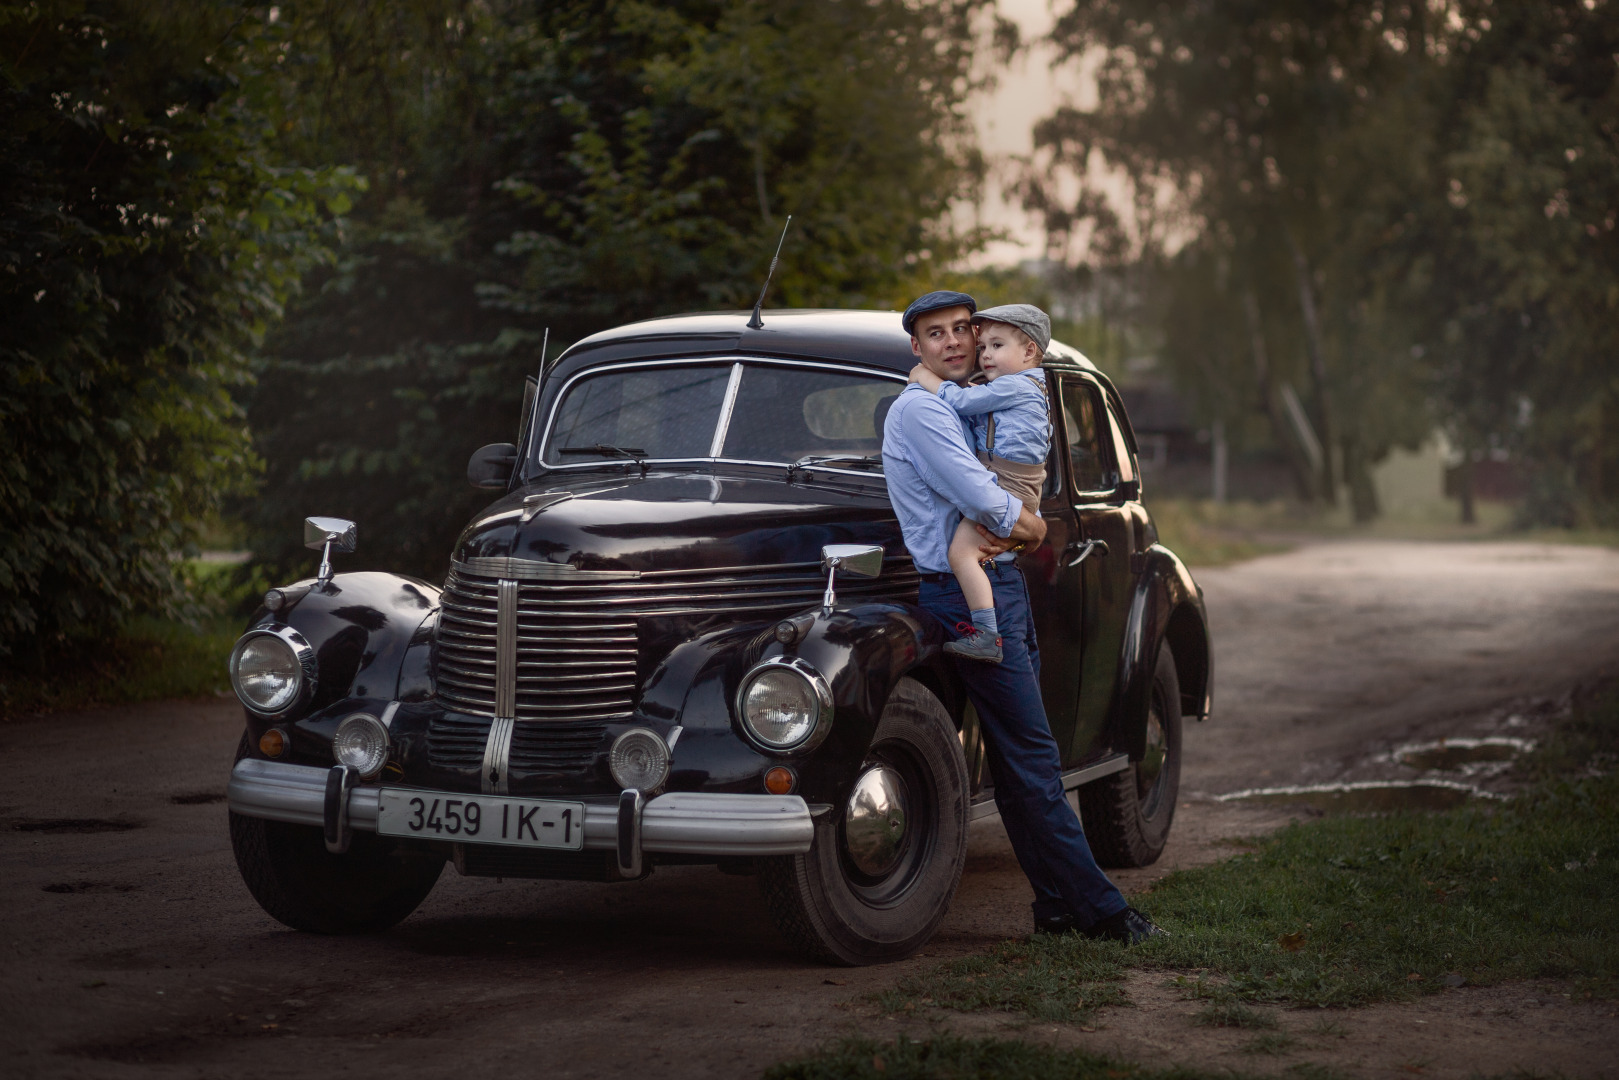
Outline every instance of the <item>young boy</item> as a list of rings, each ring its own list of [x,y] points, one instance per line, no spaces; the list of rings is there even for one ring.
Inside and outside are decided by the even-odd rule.
[[[962,386],[942,380],[919,365],[911,372],[911,379],[939,396],[968,422],[980,460],[996,477],[1001,487],[1023,501],[1031,512],[1038,513],[1052,433],[1047,385],[1040,364],[1051,339],[1048,315],[1032,305],[1012,303],[973,314],[980,347],[980,366],[989,380],[986,384]],[[980,538],[972,520],[961,521],[948,549],[949,561],[971,612],[972,628],[961,638],[943,645],[948,654],[999,664],[1002,652],[991,586],[981,562]]]

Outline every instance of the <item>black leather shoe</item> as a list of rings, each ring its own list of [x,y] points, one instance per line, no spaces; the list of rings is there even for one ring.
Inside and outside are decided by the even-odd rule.
[[[1120,911],[1099,921],[1083,931],[1091,939],[1121,941],[1129,946],[1155,936],[1167,936],[1167,932],[1153,923],[1133,907],[1126,907]]]
[[[1076,932],[1077,929],[1073,915],[1065,912],[1057,915],[1045,917],[1036,917],[1034,921],[1036,933],[1058,935]]]

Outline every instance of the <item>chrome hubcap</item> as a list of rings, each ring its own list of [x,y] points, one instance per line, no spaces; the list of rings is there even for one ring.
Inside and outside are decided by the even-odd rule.
[[[1155,705],[1149,713],[1146,726],[1145,752],[1142,759],[1136,764],[1138,795],[1144,803],[1155,786],[1163,769],[1167,755],[1167,738],[1159,712]]]
[[[861,873],[875,878],[890,872],[900,860],[906,838],[908,793],[903,779],[898,772],[884,765],[873,765],[862,774],[854,786],[846,807],[844,830],[846,850],[851,862]]]

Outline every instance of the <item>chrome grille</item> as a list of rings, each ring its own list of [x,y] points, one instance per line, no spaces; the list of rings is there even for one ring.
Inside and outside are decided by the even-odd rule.
[[[603,741],[606,723],[602,721],[565,721],[540,724],[526,724],[513,729],[508,767],[518,772],[575,773],[589,770]],[[478,769],[483,763],[491,719],[441,714],[432,718],[427,735],[428,761],[435,769]]]
[[[638,618],[727,614],[757,618],[790,614],[820,602],[825,579],[818,562],[684,571],[575,571],[568,566],[511,559],[475,559],[456,563],[446,583],[438,629],[437,679],[440,697],[461,710],[478,715],[495,715],[497,696],[499,582],[516,580],[515,717],[520,721],[618,720],[631,715],[637,692],[637,622]],[[840,605],[883,598],[914,598],[918,578],[908,559],[891,558],[881,579],[839,578]],[[521,730],[513,741],[514,767]]]

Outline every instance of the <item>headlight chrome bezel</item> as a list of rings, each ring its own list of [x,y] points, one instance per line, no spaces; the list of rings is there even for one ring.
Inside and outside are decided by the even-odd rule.
[[[834,709],[830,685],[820,671],[807,661],[797,656],[774,656],[762,661],[747,672],[738,687],[734,707],[740,729],[749,742],[757,748],[772,755],[801,755],[815,750],[831,731]],[[785,744],[775,743],[763,737],[755,728],[748,714],[747,703],[749,692],[760,677],[783,669],[804,680],[810,689],[817,708],[808,733],[796,742]]]
[[[244,707],[257,716],[269,719],[285,718],[306,706],[313,694],[317,681],[317,663],[314,649],[303,635],[289,626],[255,628],[240,637],[233,647],[228,666],[232,689]],[[263,637],[275,638],[291,651],[295,662],[298,683],[288,703],[280,708],[268,710],[257,705],[243,692],[239,676],[239,662],[245,647],[254,640]]]

